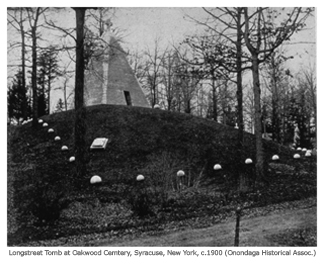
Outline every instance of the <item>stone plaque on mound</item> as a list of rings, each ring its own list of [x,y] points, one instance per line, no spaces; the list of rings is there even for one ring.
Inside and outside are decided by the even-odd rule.
[[[96,138],[93,142],[90,148],[91,150],[96,149],[105,149],[108,142],[108,138]]]

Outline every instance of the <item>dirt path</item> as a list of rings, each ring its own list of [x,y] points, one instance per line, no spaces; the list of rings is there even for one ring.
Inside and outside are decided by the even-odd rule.
[[[283,246],[287,244],[275,239],[278,235],[284,237],[295,236],[292,234],[301,234],[302,230],[311,228],[316,231],[316,206],[309,208],[303,208],[270,213],[269,215],[256,217],[247,219],[242,218],[241,222],[240,237],[240,246]],[[143,238],[127,241],[116,241],[112,243],[102,240],[92,245],[99,246],[184,246],[233,246],[234,238],[235,220],[231,220],[208,228],[186,230],[160,236],[143,237]],[[316,243],[316,233],[314,240]]]

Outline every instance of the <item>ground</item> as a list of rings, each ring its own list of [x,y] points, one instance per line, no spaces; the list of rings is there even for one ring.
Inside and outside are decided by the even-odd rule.
[[[87,170],[84,177],[76,178],[74,164],[68,159],[75,155],[73,136],[74,112],[70,111],[42,117],[49,125],[47,129],[40,124],[35,129],[30,123],[20,126],[8,126],[8,246],[57,245],[94,245],[98,242],[105,244],[132,244],[149,236],[152,244],[162,244],[159,238],[187,230],[195,232],[193,236],[187,236],[188,240],[178,241],[171,239],[174,244],[202,244],[206,243],[231,245],[233,241],[233,224],[235,220],[235,210],[238,205],[243,207],[241,244],[255,246],[254,236],[247,236],[255,229],[256,235],[262,229],[262,218],[254,219],[250,225],[247,221],[251,217],[270,217],[270,213],[279,213],[276,218],[263,219],[271,226],[272,221],[283,219],[285,225],[273,235],[269,232],[266,237],[257,237],[260,243],[276,245],[316,245],[316,230],[313,225],[298,227],[286,221],[286,217],[295,218],[289,214],[280,215],[281,209],[307,209],[298,205],[312,199],[312,207],[316,206],[317,184],[316,170],[317,160],[316,155],[307,158],[302,151],[295,151],[271,141],[263,141],[266,166],[266,175],[263,181],[255,182],[253,163],[249,165],[244,164],[246,157],[255,162],[254,135],[244,134],[244,147],[237,148],[237,130],[229,126],[186,114],[136,107],[103,105],[87,108],[87,125],[86,144],[88,148],[95,137],[107,137],[110,141],[104,151],[88,151],[86,164]],[[195,235],[205,228],[218,228],[222,229],[218,233],[227,235],[206,237],[196,242],[201,236]],[[92,175],[101,175],[103,182],[98,184],[89,184]],[[141,182],[135,181],[138,174],[144,175],[145,180]],[[176,174],[182,169],[186,174],[181,180]],[[219,163],[223,168],[216,172],[213,167]],[[273,154],[279,155],[280,161],[272,161]],[[316,211],[308,214],[316,221]],[[68,145],[68,151],[61,151],[62,145]],[[299,160],[292,158],[296,152],[301,156]],[[53,141],[56,135],[61,136],[61,141]],[[48,132],[48,128],[54,128],[54,134]],[[302,216],[296,211],[296,220]],[[260,226],[251,225],[260,221]],[[219,241],[221,237],[228,241]]]
[[[316,206],[311,208],[289,209],[279,212],[275,212],[265,216],[254,217],[240,221],[240,242],[239,246],[256,246],[260,247],[269,246],[306,246],[310,244],[316,246]],[[141,239],[126,241],[116,241],[111,244],[102,240],[93,244],[96,246],[171,246],[177,247],[184,246],[193,246],[197,247],[204,246],[233,246],[234,240],[234,231],[236,222],[233,220],[204,229],[186,230],[156,237],[145,237]],[[303,233],[307,233],[304,239]]]
[[[256,246],[260,247],[273,246],[316,246],[317,230],[317,211],[316,198],[312,197],[307,199],[266,206],[267,207],[249,209],[243,212],[240,224],[240,241],[239,246]],[[234,233],[236,221],[234,214],[229,219],[219,224],[206,228],[184,228],[181,230],[166,229],[158,235],[153,236],[146,233],[136,237],[129,235],[119,237],[118,235],[114,236],[110,234],[93,234],[65,237],[56,240],[36,241],[30,244],[36,246],[109,246],[138,247],[142,246],[161,247],[183,247],[192,246],[196,247],[207,246],[234,246]]]

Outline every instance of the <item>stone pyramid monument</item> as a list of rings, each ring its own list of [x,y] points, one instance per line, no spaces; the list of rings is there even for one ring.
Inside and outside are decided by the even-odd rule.
[[[126,105],[133,106],[150,107],[149,104],[139,83],[128,62],[125,51],[123,50],[114,34],[110,30],[111,23],[107,22],[104,33],[96,43],[96,47],[88,64],[88,68],[85,72],[85,88],[84,97],[86,106],[104,104]]]

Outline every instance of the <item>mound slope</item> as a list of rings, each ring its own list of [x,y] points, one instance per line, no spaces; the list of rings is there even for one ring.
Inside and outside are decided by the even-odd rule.
[[[208,226],[221,220],[239,203],[243,202],[249,206],[262,206],[272,203],[299,199],[316,195],[316,158],[308,159],[303,157],[298,162],[292,158],[294,151],[270,141],[264,141],[265,161],[270,162],[273,154],[280,154],[280,165],[270,165],[268,186],[237,196],[237,178],[239,173],[245,172],[245,159],[250,158],[254,161],[255,148],[253,135],[245,133],[244,146],[240,151],[237,147],[237,130],[212,121],[185,114],[145,108],[109,105],[87,107],[87,128],[86,143],[88,151],[87,160],[87,171],[83,181],[75,180],[73,163],[69,162],[69,158],[74,155],[73,139],[74,111],[69,111],[41,117],[49,126],[33,129],[30,124],[8,128],[8,189],[8,217],[16,218],[8,222],[8,244],[20,244],[34,240],[54,238],[76,234],[94,233],[111,231],[115,234],[140,232],[144,229],[157,231],[168,225]],[[106,137],[110,140],[105,150],[97,151],[90,151],[91,142],[98,137]],[[90,177],[98,174],[104,183],[90,186]],[[186,174],[180,186],[176,173],[181,168]],[[135,181],[138,174],[145,175],[145,182],[140,184]],[[214,164],[221,164],[223,170],[218,172],[213,170]],[[75,186],[77,182],[88,186],[81,189]],[[63,145],[69,146],[67,151],[60,150]],[[251,180],[250,172],[246,172],[247,180]],[[54,141],[55,136],[60,136],[61,141]],[[55,133],[49,133],[48,128],[53,128]]]
[[[237,164],[240,159],[250,158],[254,161],[255,150],[254,145],[254,136],[245,133],[245,145],[243,150],[237,150],[237,130],[233,128],[208,120],[185,114],[145,108],[108,105],[88,107],[87,114],[87,130],[86,141],[89,152],[88,173],[100,175],[107,182],[111,180],[133,179],[137,173],[155,157],[165,153],[177,158],[185,163],[179,164],[178,168],[186,168],[184,164],[189,161],[198,165],[206,166],[207,173],[213,175],[212,166],[217,163],[221,164],[225,172],[233,173],[237,171]],[[74,115],[73,110],[42,117],[43,121],[48,123],[49,127],[44,128],[40,125],[35,132],[29,123],[17,129],[8,149],[12,152],[14,161],[19,161],[24,158],[40,167],[46,173],[53,168],[57,170],[58,176],[54,179],[59,180],[64,179],[64,175],[60,176],[65,168],[70,169],[72,165],[67,162],[67,157],[73,155],[73,137]],[[290,160],[291,152],[285,147],[277,145],[272,142],[264,141],[266,160],[270,160],[274,153],[279,153],[282,160]],[[108,137],[109,143],[106,150],[90,152],[90,146],[95,137]],[[63,154],[59,148],[63,145],[67,145],[70,150]],[[54,143],[54,136],[61,136],[61,141]],[[51,134],[47,132],[49,128],[53,128],[55,132]]]

